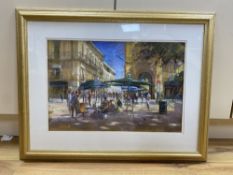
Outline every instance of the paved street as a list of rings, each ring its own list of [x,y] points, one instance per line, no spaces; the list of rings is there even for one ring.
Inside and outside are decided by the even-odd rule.
[[[138,103],[127,107],[125,106],[113,112],[103,113],[98,110],[95,110],[91,107],[87,107],[87,111],[84,113],[78,113],[75,117],[71,117],[67,107],[66,102],[54,102],[49,104],[50,113],[49,118],[49,129],[55,131],[118,131],[139,131],[162,132],[181,132],[181,113],[175,111],[174,103],[168,103],[168,110],[167,114],[159,114],[158,111],[159,106],[154,102],[150,102],[150,112],[145,103]]]

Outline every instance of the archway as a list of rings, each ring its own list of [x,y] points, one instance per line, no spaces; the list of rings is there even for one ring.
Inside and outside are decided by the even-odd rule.
[[[139,74],[138,79],[144,81],[148,82],[152,85],[149,86],[149,92],[151,96],[152,100],[153,99],[155,98],[154,93],[154,87],[153,89],[154,85],[153,79],[150,73],[148,72],[143,72]]]

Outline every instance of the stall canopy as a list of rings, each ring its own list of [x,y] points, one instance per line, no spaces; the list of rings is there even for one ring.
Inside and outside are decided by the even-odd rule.
[[[67,88],[68,86],[68,82],[66,81],[50,81],[49,84],[50,87],[55,88]]]

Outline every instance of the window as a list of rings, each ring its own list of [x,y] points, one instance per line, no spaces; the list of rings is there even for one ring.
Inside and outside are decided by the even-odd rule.
[[[54,77],[59,77],[60,76],[60,72],[61,72],[60,68],[53,68],[52,71]]]
[[[85,79],[84,68],[81,67],[80,72],[80,78],[81,82],[85,81]]]

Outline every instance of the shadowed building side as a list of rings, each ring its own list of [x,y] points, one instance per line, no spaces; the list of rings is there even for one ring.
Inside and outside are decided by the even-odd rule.
[[[141,59],[139,57],[141,49],[142,48],[138,46],[137,43],[126,43],[125,50],[125,55],[126,53],[125,59],[126,57],[125,69],[126,75],[129,74],[131,74],[134,79],[137,79],[147,81],[152,84],[151,85],[149,89],[149,91],[150,93],[152,98],[155,98],[155,86],[157,78],[156,76],[158,69],[152,62]]]
[[[131,74],[134,79],[137,79],[147,81],[151,83],[151,85],[148,91],[153,99],[156,98],[168,98],[177,96],[177,94],[182,94],[183,83],[184,61],[184,43],[126,43],[125,50],[126,63],[125,66],[125,74]],[[175,86],[171,86],[173,80],[177,83]],[[177,80],[180,80],[182,77],[182,80],[178,82]]]

